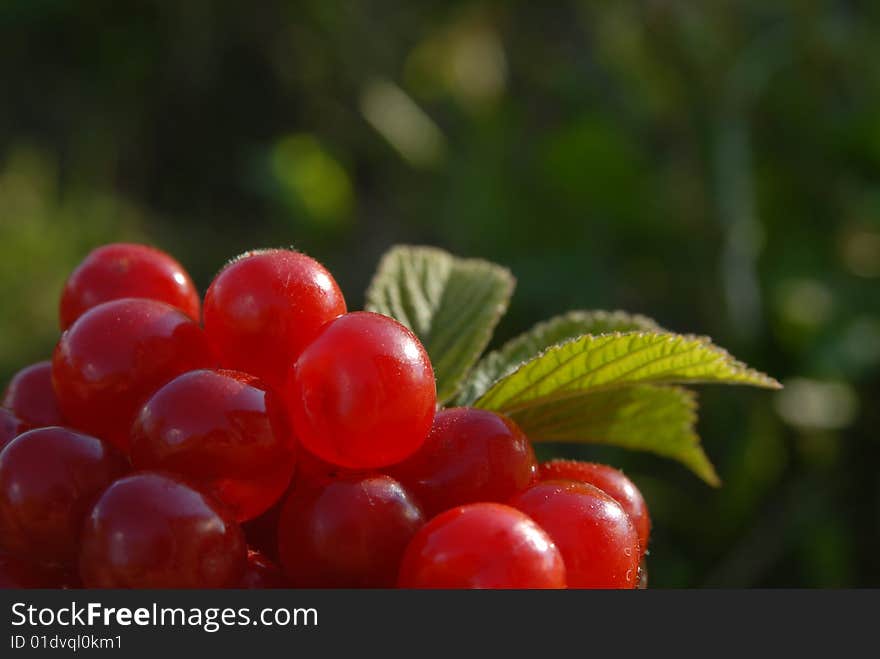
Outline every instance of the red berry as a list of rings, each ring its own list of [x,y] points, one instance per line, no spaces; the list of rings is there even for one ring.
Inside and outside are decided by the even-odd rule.
[[[285,573],[296,587],[347,588],[368,588],[393,587],[400,561],[407,544],[424,521],[422,512],[409,493],[394,479],[382,474],[336,480],[317,489],[295,490],[284,505],[278,529],[280,558]]]
[[[249,549],[247,556],[247,565],[239,587],[245,589],[278,589],[290,587],[280,567],[260,551]]]
[[[569,480],[588,483],[600,489],[617,501],[629,515],[637,530],[642,554],[647,550],[651,524],[647,506],[641,493],[631,480],[618,470],[603,464],[558,459],[540,464],[540,476],[542,480]]]
[[[131,425],[135,415],[145,400],[170,379],[186,371],[212,366],[214,360],[204,333],[198,324],[179,311],[163,303],[146,299],[121,299],[98,305],[84,314],[63,334],[54,354],[53,367],[53,380],[60,408],[65,419],[75,427],[112,442],[123,450],[127,450]]]
[[[152,472],[141,472],[117,480],[104,492],[87,517],[83,527],[80,560],[80,574],[86,587],[109,588],[218,588],[240,583],[246,564],[246,546],[241,529],[228,512],[219,504],[172,475]]]
[[[234,371],[196,370],[179,376],[162,387],[144,405],[132,426],[130,447],[132,463],[136,469],[157,469],[177,473],[230,507],[239,521],[254,518],[267,510],[286,490],[294,471],[295,443],[282,408],[276,398],[257,378]]]
[[[0,590],[11,589],[60,588],[66,586],[69,575],[62,570],[38,565],[15,557],[5,553],[0,552]]]
[[[122,298],[146,298],[161,301],[177,308],[194,320],[200,320],[200,306],[198,292],[184,268],[168,254],[145,245],[118,243],[102,246],[92,251],[71,274],[66,283],[61,297],[60,310],[61,329],[66,329],[87,310],[104,302]]]
[[[301,352],[314,338],[323,324],[347,311],[343,295],[330,273],[319,263],[306,255],[288,250],[272,249],[247,253],[228,264],[213,280],[205,296],[204,315],[206,331],[220,354],[224,366],[257,375],[272,386],[283,385],[290,367]]]
[[[52,383],[52,365],[50,361],[42,361],[29,366],[17,372],[10,381],[3,398],[2,405],[11,410],[22,420],[34,427],[42,427],[60,425],[65,425],[59,410],[55,393]]]
[[[18,436],[0,452],[0,545],[11,554],[33,561],[51,564],[72,564],[76,558],[81,524],[95,498],[115,479],[127,471],[128,465],[124,458],[113,449],[96,438],[58,427],[35,429]]]
[[[495,503],[474,503],[449,510],[434,518],[418,532],[406,550],[399,574],[398,586],[402,588],[467,589],[560,589],[566,587],[566,570],[560,553],[549,536],[528,516],[508,506]]]
[[[423,446],[411,457],[390,469],[388,473],[397,479],[413,492],[429,517],[459,505],[478,502],[505,502],[536,480],[537,464],[532,447],[524,434],[513,421],[494,412],[472,408],[452,408],[439,411],[435,416],[431,430]]]
[[[13,439],[27,430],[29,426],[13,414],[10,410],[0,407],[0,450]]]
[[[637,531],[629,517],[618,502],[591,484],[568,481],[543,481],[532,486],[512,499],[511,504],[531,517],[549,534],[562,554],[567,570],[569,588],[635,588],[640,555]]]
[[[314,341],[297,359],[287,389],[287,403],[297,436],[305,448],[323,460],[351,469],[379,468],[399,462],[411,455],[423,444],[432,423],[436,402],[436,391],[433,372],[427,353],[417,339],[408,329],[389,317],[367,312],[356,312],[344,315],[328,323]]]

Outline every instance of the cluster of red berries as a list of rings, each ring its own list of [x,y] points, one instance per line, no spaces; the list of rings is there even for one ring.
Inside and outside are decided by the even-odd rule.
[[[622,473],[603,465],[561,460],[538,465],[528,439],[511,419],[477,408],[437,409],[434,374],[427,354],[414,334],[390,317],[368,312],[348,312],[340,289],[325,267],[301,253],[279,249],[245,253],[221,270],[209,287],[203,305],[186,270],[167,254],[145,246],[115,243],[92,251],[67,280],[60,303],[61,336],[52,360],[24,368],[8,383],[0,414],[0,587],[198,588],[345,587],[478,588],[636,587],[651,525],[642,495]]]

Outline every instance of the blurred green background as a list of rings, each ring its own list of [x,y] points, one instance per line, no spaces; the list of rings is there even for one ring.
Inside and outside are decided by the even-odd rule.
[[[700,432],[725,484],[717,492],[662,458],[587,447],[574,453],[608,460],[626,469],[647,495],[656,525],[649,567],[653,586],[880,586],[880,436],[880,4],[871,1],[603,2],[337,2],[78,2],[59,0],[2,0],[0,18],[0,377],[50,354],[57,333],[56,300],[66,274],[96,244],[119,240],[145,241],[169,250],[187,265],[202,290],[225,260],[249,248],[292,244],[328,264],[356,309],[379,255],[394,242],[428,243],[507,264],[520,280],[515,298],[496,340],[503,340],[543,318],[573,308],[621,308],[648,314],[673,331],[707,333],[734,354],[786,382],[782,393],[723,388],[702,390]]]

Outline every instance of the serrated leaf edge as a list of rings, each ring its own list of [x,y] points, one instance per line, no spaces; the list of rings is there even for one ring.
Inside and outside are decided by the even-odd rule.
[[[782,385],[775,379],[760,371],[751,368],[736,358],[727,350],[713,343],[710,337],[702,335],[647,331],[612,332],[595,335],[585,334],[560,342],[543,350],[532,358],[522,363],[499,378],[472,404],[476,407],[481,407],[480,403],[486,398],[499,383],[514,376],[527,365],[541,358],[551,351],[559,349],[588,337],[595,338],[611,336],[622,338],[626,336],[641,337],[665,335],[680,341],[693,341],[705,347],[716,355],[718,361],[724,362],[744,377],[753,380],[749,382],[709,379],[674,378],[653,380],[649,379],[632,382],[622,382],[602,384],[590,388],[589,392],[600,391],[641,384],[669,385],[676,384],[698,385],[703,384],[743,385],[771,389],[781,389]],[[588,391],[584,391],[540,398],[542,403],[584,395]],[[497,410],[510,414],[531,405],[533,401],[527,403]],[[559,367],[544,375],[530,386],[551,376]],[[624,356],[632,356],[632,351]]]

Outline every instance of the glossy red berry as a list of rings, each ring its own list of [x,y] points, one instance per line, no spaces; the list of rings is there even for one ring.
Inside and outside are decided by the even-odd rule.
[[[301,351],[314,339],[322,325],[346,311],[345,300],[333,277],[321,264],[306,255],[291,250],[271,249],[246,253],[229,264],[217,275],[207,291],[204,306],[205,327],[225,366],[258,376],[272,386],[282,386],[287,376],[287,372]]]
[[[559,551],[549,536],[530,518],[516,509],[498,503],[475,503],[449,510],[434,518],[418,532],[406,550],[399,574],[398,587],[405,588],[462,589],[560,589],[566,587],[566,569]]]
[[[153,472],[140,472],[115,481],[98,500],[88,516],[83,527],[80,560],[80,574],[86,587],[109,588],[213,588],[226,587],[240,583],[246,564],[246,546],[241,529],[228,512],[218,503],[171,475]]]
[[[327,324],[315,340],[305,349],[296,362],[286,390],[286,400],[297,436],[305,448],[323,460],[351,469],[379,468],[399,462],[413,454],[424,442],[432,422],[436,403],[436,392],[433,371],[427,354],[417,338],[401,324],[386,316],[367,312],[356,312],[341,316]]]
[[[144,405],[132,426],[130,452],[133,466],[137,469],[155,469],[178,473],[231,508],[239,522],[253,518],[264,512],[281,497],[291,481],[295,462],[295,442],[283,409],[273,393],[257,378],[236,371],[197,370],[180,375],[160,388]]]
[[[642,554],[647,550],[651,525],[647,506],[641,493],[631,480],[620,471],[608,465],[570,460],[557,459],[540,464],[540,476],[542,480],[569,480],[589,483],[600,489],[617,501],[629,515],[637,530]]]
[[[13,414],[10,410],[0,407],[0,451],[7,444],[20,434],[29,429],[29,426]]]
[[[113,443],[124,450],[128,447],[130,429],[135,415],[147,398],[166,382],[185,371],[212,366],[214,359],[205,335],[200,326],[181,312],[164,303],[146,299],[121,299],[99,305],[86,312],[63,334],[54,354],[53,365],[53,382],[62,414],[69,424]]]
[[[512,499],[510,504],[524,512],[545,530],[559,549],[566,565],[569,588],[633,588],[637,585],[640,551],[636,529],[623,508],[611,497],[590,484],[570,481],[543,481],[532,486]]]
[[[33,561],[50,564],[72,564],[76,558],[81,524],[94,500],[112,481],[127,471],[127,461],[116,450],[95,438],[59,427],[49,427],[32,430],[18,436],[0,452],[0,546],[11,554]]]
[[[388,472],[413,492],[429,517],[456,506],[477,502],[506,502],[515,494],[532,484],[537,479],[537,464],[532,447],[526,436],[513,421],[494,412],[472,408],[451,408],[437,412],[427,440],[415,454],[403,462],[390,468]]]
[[[200,305],[198,293],[190,277],[181,265],[169,255],[159,250],[143,245],[118,243],[101,246],[91,252],[70,275],[62,293],[60,305],[60,318],[62,330],[67,328],[87,310],[104,302],[122,298],[146,298],[164,302],[178,309],[194,320],[200,321]]]
[[[409,493],[394,479],[383,475],[338,479],[317,489],[294,490],[283,508],[278,529],[280,558],[285,573],[295,587],[334,588],[376,588],[393,586],[404,549],[424,521],[422,512]]]
[[[279,589],[289,587],[289,583],[285,577],[280,567],[273,562],[269,557],[258,550],[248,549],[247,564],[239,588],[248,589]]]
[[[42,361],[29,366],[17,372],[10,381],[3,398],[2,405],[11,410],[23,421],[33,427],[64,425],[64,421],[59,411],[56,397],[52,382],[52,366],[51,361]]]

